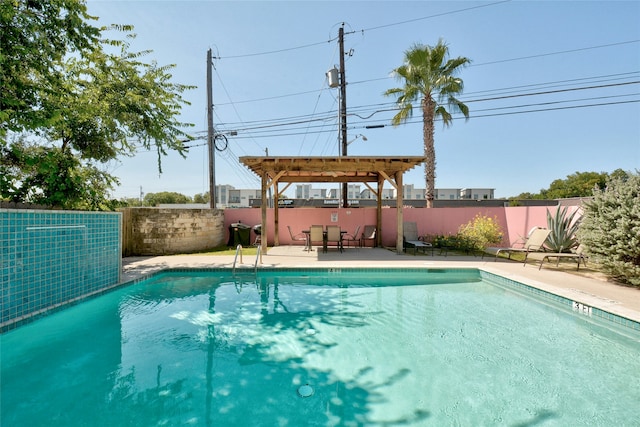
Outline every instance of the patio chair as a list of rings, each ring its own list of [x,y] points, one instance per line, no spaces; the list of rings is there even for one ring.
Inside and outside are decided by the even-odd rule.
[[[417,228],[417,224],[414,222],[403,222],[403,246],[405,253],[408,248],[412,248],[415,256],[417,249],[422,249],[423,253],[426,253],[426,249],[430,249],[433,256],[433,244],[423,241],[418,234]]]
[[[309,234],[308,249],[310,252],[312,249],[312,244],[319,242],[324,246],[324,231],[322,225],[311,225]]]
[[[376,234],[376,226],[370,225],[365,225],[364,230],[361,236],[360,237],[360,247],[362,247],[366,246],[366,241],[370,239],[373,243],[373,247],[377,247]]]
[[[287,226],[288,230],[292,241],[293,242],[301,241],[307,243],[307,236],[303,233],[294,234],[292,231],[291,227],[288,225]]]
[[[538,254],[532,254],[532,258],[536,259],[540,258],[539,270],[540,270],[545,260],[550,261],[550,258],[556,258],[556,267],[560,266],[559,265],[560,259],[568,259],[577,261],[577,270],[579,270],[580,265],[581,261],[586,268],[586,261],[587,257],[584,253],[584,247],[581,243],[574,251],[565,253],[563,252],[558,253],[554,253],[546,252]]]
[[[483,256],[486,253],[495,255],[495,260],[497,260],[499,254],[507,251],[509,260],[512,253],[525,253],[524,263],[526,264],[529,252],[540,252],[544,251],[544,245],[551,231],[544,228],[534,228],[524,243],[522,247],[518,247],[514,246],[510,247],[488,247],[484,249]]]
[[[327,252],[327,247],[330,242],[335,242],[337,249],[341,252],[343,252],[342,232],[339,226],[331,225],[327,226],[326,235],[324,242],[323,248],[324,252]]]
[[[354,242],[354,246],[360,246],[360,238],[358,235],[359,232],[361,227],[362,226],[358,225],[355,230],[353,234],[344,233],[343,238],[343,243],[346,242],[348,247],[350,246],[350,242]]]

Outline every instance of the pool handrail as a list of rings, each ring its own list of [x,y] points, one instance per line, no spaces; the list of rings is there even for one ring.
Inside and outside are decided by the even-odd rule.
[[[256,253],[256,257],[254,267],[255,272],[257,273],[258,260],[259,260],[261,265],[262,263],[262,254],[261,247],[260,245],[255,248],[257,248]]]
[[[243,245],[239,244],[237,246],[235,255],[232,268],[232,270],[235,274],[236,263],[238,256],[239,253],[240,255],[240,261],[241,265],[243,263],[242,256],[242,246]]]

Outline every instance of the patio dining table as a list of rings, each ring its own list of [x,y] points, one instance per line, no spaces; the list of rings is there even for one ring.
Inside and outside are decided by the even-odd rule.
[[[311,233],[310,229],[305,229],[301,232],[306,235],[304,236],[306,237],[304,251],[313,251],[312,247],[310,237],[311,239]],[[327,240],[327,232],[326,228],[327,227],[323,228],[323,249],[326,250]],[[348,233],[346,230],[340,230],[341,236],[343,236]]]

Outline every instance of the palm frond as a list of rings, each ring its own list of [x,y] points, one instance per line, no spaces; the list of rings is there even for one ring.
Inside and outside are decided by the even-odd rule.
[[[395,126],[399,125],[405,122],[413,116],[413,105],[409,103],[401,107],[399,111],[392,119],[391,123]]]

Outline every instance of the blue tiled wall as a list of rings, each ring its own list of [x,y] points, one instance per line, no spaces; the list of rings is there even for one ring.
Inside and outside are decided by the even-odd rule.
[[[0,326],[5,326],[29,316],[81,296],[115,284],[120,281],[121,261],[121,213],[0,209],[1,305]]]

